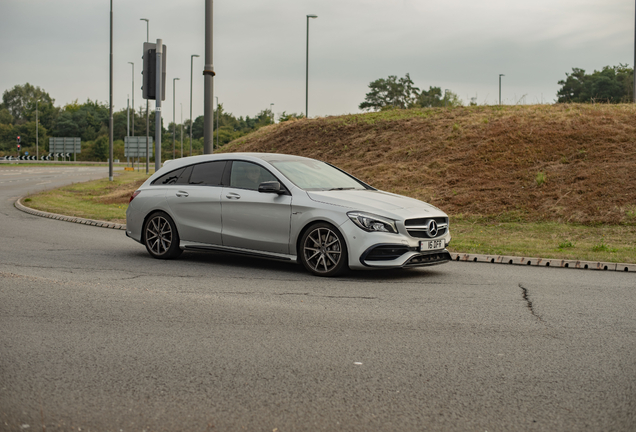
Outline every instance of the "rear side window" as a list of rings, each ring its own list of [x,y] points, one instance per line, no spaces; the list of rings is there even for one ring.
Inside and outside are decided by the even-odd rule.
[[[192,174],[191,174],[189,182],[190,185],[199,185],[218,186],[222,184],[222,175],[227,161],[214,161],[198,164],[193,166]]]
[[[170,172],[154,180],[151,184],[154,185],[171,185],[176,184],[179,179],[185,168],[181,168]]]

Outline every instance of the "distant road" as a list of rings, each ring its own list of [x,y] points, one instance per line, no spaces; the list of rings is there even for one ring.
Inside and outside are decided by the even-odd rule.
[[[499,431],[523,430],[540,431],[636,431],[636,279],[632,273],[591,271],[455,262],[431,268],[402,271],[352,273],[338,280],[308,276],[300,266],[227,255],[184,253],[179,261],[152,260],[142,246],[125,237],[124,231],[85,226],[27,215],[12,206],[18,196],[59,185],[107,176],[107,168],[77,167],[0,168],[0,431],[48,430],[273,431],[409,431],[442,430]]]

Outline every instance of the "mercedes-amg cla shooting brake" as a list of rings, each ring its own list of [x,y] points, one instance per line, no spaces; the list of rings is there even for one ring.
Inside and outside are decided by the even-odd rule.
[[[397,268],[434,265],[450,261],[451,257],[446,248],[451,239],[448,216],[436,207],[418,200],[378,190],[330,164],[313,159],[290,155],[257,153],[228,153],[190,157],[169,161],[132,194],[127,212],[127,236],[143,244],[152,257],[162,259],[176,258],[184,251],[221,251],[301,263],[311,273],[321,276],[334,276],[346,269]]]

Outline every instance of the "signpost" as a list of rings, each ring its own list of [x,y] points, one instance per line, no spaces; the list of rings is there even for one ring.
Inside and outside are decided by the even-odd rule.
[[[132,136],[130,137],[125,137],[125,152],[124,157],[130,157],[137,158],[138,166],[139,171],[139,157],[147,157],[146,149],[147,151],[146,141],[147,137],[143,136]],[[152,148],[153,138],[148,136],[149,140],[149,145],[148,147]],[[133,163],[134,165],[134,158]]]
[[[70,153],[74,154],[73,155],[74,161],[76,161],[76,154],[81,152],[81,138],[77,137],[49,137],[49,152],[57,154],[58,153],[68,153],[70,159]]]

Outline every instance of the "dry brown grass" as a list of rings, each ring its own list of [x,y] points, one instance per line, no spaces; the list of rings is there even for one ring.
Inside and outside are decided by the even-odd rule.
[[[488,216],[500,220],[551,221],[585,223],[636,224],[636,106],[631,104],[615,105],[560,105],[490,106],[405,110],[292,121],[264,128],[225,147],[223,151],[275,152],[301,155],[328,161],[348,171],[378,188],[426,200],[452,214]],[[540,172],[545,180],[542,184],[537,180]]]

